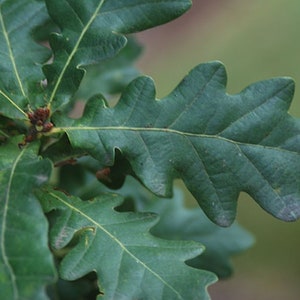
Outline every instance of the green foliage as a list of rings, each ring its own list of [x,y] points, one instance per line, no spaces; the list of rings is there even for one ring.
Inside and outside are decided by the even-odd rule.
[[[139,71],[133,67],[133,64],[140,54],[142,49],[135,39],[129,38],[125,46],[116,56],[109,60],[97,64],[91,65],[86,67],[86,73],[76,94],[75,97],[79,99],[88,99],[96,94],[103,93],[107,95],[115,94],[121,92],[133,79],[139,75]]]
[[[40,159],[37,155],[38,143],[32,143],[20,151],[18,147],[18,141],[20,141],[20,137],[16,137],[9,140],[6,144],[1,146],[0,163],[1,167],[0,170],[0,197],[1,201],[0,218],[1,227],[0,238],[1,243],[0,280],[1,287],[0,292],[1,299],[47,299],[43,287],[55,280],[55,273],[52,256],[49,250],[47,238],[48,226],[39,202],[33,194],[33,190],[39,187],[48,180],[51,172],[51,161]]]
[[[230,276],[233,270],[230,260],[231,256],[248,248],[253,244],[253,236],[235,222],[232,226],[225,228],[213,224],[205,215],[199,207],[191,208],[186,208],[184,204],[184,198],[182,193],[179,189],[175,189],[173,198],[157,198],[135,181],[129,177],[121,188],[117,192],[125,196],[126,201],[121,206],[117,208],[120,211],[128,211],[155,212],[160,218],[156,225],[151,229],[151,233],[162,238],[176,240],[191,240],[201,242],[205,247],[205,251],[187,264],[194,266],[193,267],[205,269],[214,272],[220,278],[224,278]]]
[[[171,1],[141,1],[137,0],[123,1],[90,1],[84,5],[79,1],[63,2],[59,0],[46,0],[48,11],[53,21],[58,25],[61,30],[61,34],[53,34],[50,39],[50,44],[54,54],[54,60],[52,64],[48,64],[43,67],[48,81],[48,95],[47,93],[48,104],[54,111],[69,101],[70,97],[77,90],[85,71],[80,67],[102,61],[115,56],[126,44],[127,40],[123,34],[129,34],[159,25],[173,19],[183,13],[190,5],[190,1],[178,1],[174,3]]]
[[[179,190],[175,190],[173,199],[155,198],[151,197],[143,191],[139,194],[136,187],[135,190],[128,194],[124,193],[129,198],[134,200],[136,206],[139,211],[149,211],[157,213],[160,217],[158,222],[151,231],[155,235],[163,238],[175,240],[188,240],[199,241],[205,245],[205,252],[187,263],[194,267],[205,269],[213,272],[222,278],[230,276],[232,272],[232,266],[230,260],[231,256],[248,248],[253,244],[253,237],[245,230],[239,226],[236,222],[231,226],[227,228],[223,228],[212,223],[198,207],[191,209],[184,208],[183,198],[182,194]],[[135,185],[131,182],[130,187]]]
[[[57,250],[67,247],[75,233],[77,233],[77,242],[62,260],[60,272],[63,279],[72,280],[79,278],[90,272],[95,271],[100,274],[100,292],[104,294],[103,299],[185,299],[186,295],[198,295],[196,299],[206,299],[205,286],[215,280],[214,275],[204,271],[190,268],[184,265],[184,261],[199,254],[203,251],[203,247],[195,242],[174,242],[157,239],[146,232],[158,221],[152,213],[141,214],[135,213],[118,213],[112,209],[120,204],[121,200],[119,196],[113,195],[104,195],[91,201],[82,201],[77,198],[67,196],[61,192],[47,191],[40,195],[46,213],[55,209],[55,214],[51,216],[54,224],[50,232],[50,242],[53,249]],[[185,280],[190,284],[180,284]],[[199,282],[201,282],[202,290],[200,290]],[[134,283],[129,286],[128,282]]]
[[[56,125],[66,132],[73,147],[89,153],[104,165],[112,165],[114,161],[114,149],[119,149],[130,163],[135,174],[148,188],[158,195],[171,196],[173,178],[181,178],[209,217],[215,222],[224,226],[230,225],[235,218],[237,199],[240,191],[247,192],[266,210],[275,216],[284,220],[295,220],[300,216],[299,195],[300,177],[299,144],[294,142],[299,138],[300,124],[286,113],[293,95],[294,85],[290,79],[283,78],[273,79],[252,85],[237,95],[232,96],[225,93],[226,74],[223,66],[218,61],[200,65],[193,70],[168,97],[155,101],[155,89],[152,80],[146,77],[139,77],[130,84],[124,92],[117,106],[113,108],[106,107],[103,98],[98,96],[90,99],[81,119],[70,121],[57,120]],[[291,134],[281,135],[289,127]]]
[[[209,299],[206,287],[216,281],[216,276],[225,277],[231,273],[230,256],[251,246],[252,237],[234,222],[239,192],[246,191],[264,209],[276,217],[286,221],[297,220],[300,215],[300,145],[299,141],[300,121],[287,114],[294,90],[293,80],[286,78],[277,78],[253,84],[237,95],[226,94],[226,74],[224,66],[218,62],[202,64],[194,68],[168,96],[161,100],[156,99],[154,83],[150,78],[143,76],[133,67],[133,63],[140,53],[140,47],[129,34],[168,22],[184,13],[191,5],[190,1],[130,0],[67,0],[0,0],[0,251],[0,299],[79,299],[86,297],[109,299]],[[177,194],[170,200],[155,197],[171,197],[175,178],[181,178],[197,200],[204,213],[198,208],[188,210],[183,206],[182,197]],[[78,98],[87,102],[83,116],[77,120],[67,117]],[[122,93],[116,107],[110,108],[105,101],[116,93]],[[139,183],[126,180],[127,175],[135,177]],[[141,184],[149,190],[140,192]],[[207,219],[204,212],[216,225]],[[112,189],[122,196],[117,196]]]
[[[42,64],[50,58],[51,52],[46,48],[33,42],[31,38],[31,34],[34,28],[39,24],[44,21],[46,12],[44,3],[37,1],[31,1],[27,0],[23,1],[8,1],[0,0],[0,49],[1,57],[0,72],[1,76],[0,85],[0,98],[1,104],[0,109],[0,113],[12,119],[23,119],[27,117],[24,111],[28,109],[28,105],[32,107],[44,106],[43,98],[39,95],[42,91],[41,82],[44,78],[41,67]]]

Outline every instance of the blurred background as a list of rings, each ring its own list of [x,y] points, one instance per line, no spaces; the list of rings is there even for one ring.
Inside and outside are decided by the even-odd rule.
[[[168,94],[193,67],[200,63],[212,60],[220,60],[225,64],[228,75],[228,93],[237,93],[253,82],[278,76],[288,76],[294,78],[296,85],[296,94],[289,113],[300,118],[300,0],[194,0],[192,9],[182,17],[168,24],[138,34],[138,38],[145,47],[144,52],[137,66],[146,74],[154,78],[157,89],[157,97],[160,98]],[[239,201],[237,221],[256,236],[256,244],[246,252],[233,259],[235,270],[234,275],[229,279],[217,283],[209,288],[212,300],[249,300],[295,300],[300,299],[300,221],[293,223],[285,223],[272,217],[266,213],[247,195],[242,194]],[[196,205],[195,200],[186,192],[187,198],[190,204]]]

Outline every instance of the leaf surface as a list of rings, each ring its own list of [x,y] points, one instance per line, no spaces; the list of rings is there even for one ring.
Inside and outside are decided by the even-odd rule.
[[[227,228],[223,228],[212,223],[205,215],[199,207],[189,208],[185,207],[183,192],[177,188],[175,188],[173,197],[165,199],[156,197],[130,176],[127,177],[125,183],[120,189],[113,191],[102,185],[94,178],[88,172],[84,172],[83,163],[79,161],[77,166],[65,166],[60,176],[60,182],[63,183],[62,189],[80,196],[79,197],[83,199],[90,199],[104,193],[113,192],[117,193],[123,196],[125,200],[120,207],[116,207],[118,211],[153,212],[159,216],[159,220],[155,226],[149,231],[154,235],[164,239],[173,240],[187,240],[199,242],[205,246],[205,251],[187,263],[191,266],[213,272],[220,278],[224,278],[230,276],[233,271],[231,257],[244,251],[254,244],[254,239],[249,232],[236,222]],[[96,164],[92,159],[91,163]]]
[[[220,278],[229,277],[232,273],[232,265],[230,260],[232,256],[245,250],[253,244],[253,238],[251,234],[235,222],[229,228],[223,228],[212,223],[204,214],[199,207],[193,208],[186,208],[183,203],[183,196],[181,191],[176,189],[172,199],[164,199],[160,198],[150,199],[138,199],[137,195],[133,195],[139,211],[152,212],[159,214],[159,222],[150,230],[154,235],[164,239],[181,240],[190,240],[197,241],[205,246],[205,251],[199,256],[193,259],[189,263],[191,266],[212,271]]]
[[[84,75],[84,71],[83,66],[102,61],[115,56],[126,44],[126,39],[124,35],[147,29],[169,21],[183,14],[191,6],[191,1],[187,0],[158,0],[92,0],[88,1],[74,0],[65,1],[57,0],[46,0],[46,4],[50,15],[53,20],[61,29],[61,34],[54,34],[50,40],[51,47],[54,53],[54,62],[43,67],[48,80],[48,92],[47,99],[53,111],[67,103],[72,95],[77,89]]]
[[[149,229],[157,222],[157,218],[152,214],[126,213],[116,212],[113,208],[121,204],[122,200],[119,196],[111,194],[104,195],[92,201],[82,201],[78,198],[67,196],[59,191],[50,191],[39,195],[46,212],[54,210],[55,218],[50,233],[51,244],[54,249],[60,249],[67,246],[76,234],[80,236],[78,244],[63,258],[60,268],[60,273],[63,279],[74,280],[92,271],[97,271],[100,291],[104,294],[102,299],[209,299],[205,288],[217,278],[211,273],[186,266],[184,261],[201,253],[203,249],[201,245],[195,242],[181,241],[168,241],[156,238],[149,233]]]
[[[173,178],[182,178],[186,185],[210,219],[222,226],[228,226],[235,219],[237,199],[240,192],[244,191],[251,195],[258,204],[267,211],[278,218],[288,221],[297,220],[300,215],[300,122],[287,114],[294,90],[294,82],[288,78],[276,78],[256,83],[243,90],[240,94],[230,95],[225,92],[226,74],[224,66],[217,61],[197,66],[190,72],[170,95],[160,100],[155,100],[155,89],[152,80],[147,77],[139,77],[131,83],[123,94],[117,106],[113,108],[106,107],[104,100],[99,97],[92,98],[88,103],[82,118],[77,120],[60,120],[55,124],[67,133],[73,147],[86,151],[104,165],[113,165],[115,148],[119,149],[124,157],[129,161],[135,174],[151,190],[158,195],[171,196]]]
[[[114,94],[122,92],[127,85],[134,79],[140,75],[140,73],[133,65],[134,61],[137,59],[141,52],[142,48],[134,38],[130,38],[124,48],[113,58],[103,62],[85,67],[86,73],[77,92],[74,97],[86,100],[95,95],[100,93],[105,95],[108,94]]]
[[[44,78],[41,68],[41,64],[45,62],[50,56],[50,51],[34,42],[31,36],[33,29],[45,19],[46,13],[45,5],[42,1],[28,0],[1,0],[0,3],[0,113],[8,117],[18,119],[25,119],[27,117],[24,111],[28,110],[28,105],[34,107],[38,105],[45,105],[44,99],[40,95],[42,89],[40,83]]]
[[[33,189],[37,188],[47,181],[50,175],[51,169],[51,163],[47,160],[42,160],[37,157],[38,144],[34,143],[20,150],[16,143],[21,141],[19,137],[9,141],[5,145],[1,145],[0,160],[0,249],[1,253],[0,262],[0,299],[47,299],[44,289],[46,284],[53,282],[55,275],[54,267],[51,254],[48,247],[47,234],[48,236],[48,224],[39,203],[33,194]]]

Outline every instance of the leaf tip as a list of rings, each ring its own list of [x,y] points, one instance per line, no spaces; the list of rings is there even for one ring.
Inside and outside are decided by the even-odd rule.
[[[293,222],[298,220],[300,217],[300,205],[297,203],[292,203],[285,206],[285,207],[278,212],[277,217],[282,220],[289,222]]]
[[[212,80],[218,84],[222,87],[225,88],[227,83],[227,74],[225,66],[221,61],[215,60],[214,61],[206,62],[207,63],[202,63],[197,66],[192,70],[190,72],[188,77],[191,77],[198,78],[198,80],[202,78],[204,82],[210,81]]]
[[[232,211],[222,211],[220,212],[216,212],[212,215],[207,215],[214,223],[222,227],[228,227],[232,225],[235,219],[236,215],[236,213],[233,214]]]

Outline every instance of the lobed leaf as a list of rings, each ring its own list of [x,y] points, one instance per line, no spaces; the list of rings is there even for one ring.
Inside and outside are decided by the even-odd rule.
[[[24,111],[28,111],[28,105],[32,107],[42,106],[46,104],[45,100],[40,95],[42,92],[41,82],[44,78],[41,68],[41,64],[45,62],[50,56],[50,51],[40,45],[36,44],[31,36],[34,28],[42,22],[46,16],[46,10],[43,2],[36,0],[23,0],[19,1],[13,0],[1,0],[0,3],[0,113],[10,118],[19,119],[28,119]]]
[[[173,299],[209,299],[206,291],[207,285],[214,282],[216,278],[213,274],[206,271],[194,269],[185,265],[184,261],[200,254],[203,250],[202,246],[196,242],[180,241],[168,241],[156,238],[149,233],[150,228],[157,222],[157,218],[152,214],[130,213],[117,213],[113,208],[119,205],[122,201],[121,197],[111,194],[107,194],[90,201],[82,201],[78,198],[70,197],[58,191],[49,191],[39,195],[46,212],[52,212],[52,219],[54,214],[53,226],[50,231],[50,244],[55,249],[61,249],[69,245],[75,234],[79,237],[79,241],[68,253],[63,259],[60,266],[60,273],[62,278],[68,280],[75,280],[93,271],[97,272],[102,299]]]
[[[142,48],[135,39],[129,38],[125,47],[113,58],[101,63],[85,67],[86,73],[77,92],[74,97],[81,99],[88,99],[93,96],[100,93],[103,94],[114,94],[119,93],[134,79],[140,75],[140,73],[133,65],[134,62],[138,57],[141,54]]]
[[[1,146],[0,159],[0,260],[0,299],[47,299],[44,289],[46,284],[53,282],[55,278],[54,266],[51,254],[49,250],[47,237],[48,233],[48,224],[39,203],[33,194],[33,189],[36,189],[49,179],[51,168],[51,163],[47,160],[42,160],[37,156],[38,144],[34,143],[25,147],[21,151],[16,144],[21,141],[20,138],[15,138]]]
[[[233,268],[230,259],[234,255],[249,248],[254,242],[252,235],[238,224],[236,222],[227,228],[220,227],[211,222],[205,215],[199,207],[187,209],[184,205],[182,192],[176,189],[172,199],[164,199],[160,198],[150,199],[136,199],[136,195],[134,198],[139,211],[152,212],[159,214],[159,222],[150,230],[154,235],[164,239],[181,240],[190,240],[197,241],[204,245],[205,249],[204,253],[188,262],[191,266],[211,271],[221,278],[231,276]]]
[[[77,195],[82,199],[90,199],[104,193],[108,193],[114,192],[122,195],[125,199],[121,206],[116,208],[118,211],[153,212],[159,216],[159,221],[152,227],[150,232],[154,235],[161,238],[170,240],[187,240],[199,242],[205,246],[205,251],[187,263],[194,267],[204,269],[213,272],[220,278],[224,278],[230,276],[233,271],[231,257],[249,248],[254,242],[254,238],[249,232],[236,222],[227,228],[223,228],[212,223],[205,215],[199,207],[187,208],[184,204],[184,196],[181,190],[175,188],[173,197],[165,199],[156,197],[130,176],[127,177],[125,183],[120,189],[112,191],[105,186],[101,185],[87,170],[85,162],[79,160],[78,164],[73,166],[64,166],[61,171],[60,176],[60,181],[62,189]],[[97,164],[92,159],[90,163]]]
[[[54,63],[44,66],[44,72],[48,80],[48,104],[54,111],[69,101],[71,97],[77,89],[85,73],[83,66],[103,61],[116,55],[126,44],[126,39],[124,34],[134,33],[169,21],[181,15],[191,6],[191,0],[158,0],[92,0],[88,1],[74,0],[63,1],[59,0],[46,0],[46,4],[50,15],[53,20],[61,29],[61,34],[53,34],[50,40],[51,47],[54,53]]]
[[[171,94],[161,100],[155,100],[155,89],[152,80],[146,77],[140,77],[132,82],[122,96],[117,106],[113,108],[107,108],[103,99],[99,96],[89,100],[82,118],[77,120],[57,120],[56,125],[67,134],[73,147],[86,151],[103,164],[109,166],[114,164],[115,149],[119,149],[124,157],[129,161],[137,177],[152,191],[158,195],[171,196],[173,178],[182,178],[186,185],[210,219],[222,226],[228,226],[235,218],[238,194],[242,191],[249,193],[261,207],[276,217],[288,221],[297,220],[300,215],[300,145],[299,140],[300,122],[287,114],[294,90],[293,80],[286,78],[276,78],[256,83],[243,90],[240,94],[230,95],[225,92],[226,78],[225,68],[217,61],[196,66],[183,80]]]

